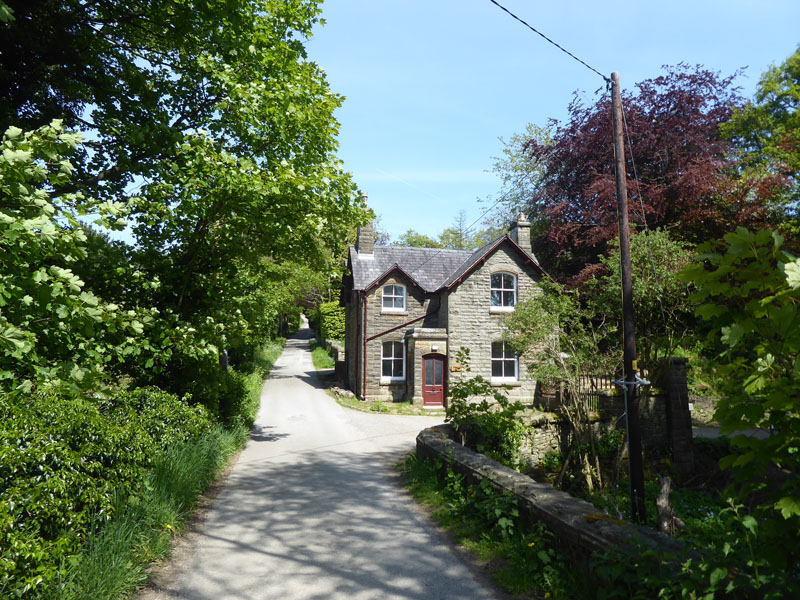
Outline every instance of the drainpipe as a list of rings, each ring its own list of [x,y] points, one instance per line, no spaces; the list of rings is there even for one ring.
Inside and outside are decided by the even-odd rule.
[[[436,309],[428,312],[421,316],[382,331],[367,338],[365,338],[365,343],[372,340],[394,331],[397,330],[424,319],[431,315],[438,313],[441,305],[441,297],[439,297],[439,303]],[[365,307],[365,316],[366,314],[366,305]],[[366,336],[366,329],[365,334]]]
[[[366,387],[367,365],[367,301],[366,294],[362,294],[362,300],[364,305],[363,314],[363,335],[364,339],[363,346],[363,366],[362,389],[362,399],[366,402]]]
[[[354,314],[355,328],[354,342],[355,342],[354,356],[353,383],[353,392],[357,391],[357,387],[360,370],[359,371],[360,364],[357,344],[358,344],[360,328],[359,313],[359,306],[360,292],[355,290],[355,305],[353,309]]]

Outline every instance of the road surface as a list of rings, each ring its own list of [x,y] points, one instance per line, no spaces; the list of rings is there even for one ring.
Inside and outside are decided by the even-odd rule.
[[[262,390],[261,407],[252,436],[198,530],[182,543],[184,548],[141,599],[231,600],[236,599],[324,600],[399,599],[488,599],[498,597],[477,572],[462,561],[412,505],[389,467],[411,448],[419,430],[442,421],[438,418],[371,414],[347,410],[336,404],[320,387],[308,351],[309,329],[302,329],[288,343]]]

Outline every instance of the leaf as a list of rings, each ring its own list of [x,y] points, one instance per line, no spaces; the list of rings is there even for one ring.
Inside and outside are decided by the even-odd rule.
[[[755,518],[751,515],[747,515],[741,519],[741,523],[743,527],[755,535],[757,532],[758,524]]]
[[[718,586],[720,581],[724,580],[727,576],[728,572],[726,568],[722,567],[718,567],[711,572],[710,577],[710,584],[714,589]]]
[[[19,127],[11,126],[5,131],[4,136],[7,139],[12,140],[16,140],[22,136],[23,132]],[[0,20],[2,20],[2,14],[4,3],[0,2]],[[5,8],[8,9],[7,5]]]
[[[721,336],[722,341],[732,347],[736,346],[745,334],[745,329],[737,323],[735,323],[728,327],[721,327],[722,337]]]
[[[786,264],[785,263],[784,270],[788,284],[792,289],[797,290],[800,286],[800,257],[794,261]]]
[[[788,497],[783,497],[775,504],[775,508],[780,511],[784,519],[788,519],[796,515],[800,516],[800,499]]]
[[[705,304],[700,306],[696,309],[695,314],[703,319],[708,320],[721,315],[725,313],[725,307],[713,304]]]

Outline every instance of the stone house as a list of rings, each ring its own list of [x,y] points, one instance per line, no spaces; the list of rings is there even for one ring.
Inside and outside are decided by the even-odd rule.
[[[432,408],[446,406],[448,382],[462,376],[455,359],[460,347],[470,348],[470,376],[481,375],[495,384],[511,386],[510,397],[533,399],[537,382],[528,378],[526,366],[503,340],[504,317],[514,310],[516,304],[537,291],[540,279],[546,276],[532,252],[530,240],[530,223],[521,214],[508,233],[474,251],[382,246],[375,246],[372,226],[359,228],[356,246],[350,248],[341,299],[346,315],[345,346],[346,383],[358,396],[369,400],[404,401]]]

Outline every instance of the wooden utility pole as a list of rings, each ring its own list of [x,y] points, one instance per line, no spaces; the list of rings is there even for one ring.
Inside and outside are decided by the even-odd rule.
[[[644,492],[644,477],[643,473],[641,432],[639,418],[639,385],[636,378],[636,349],[629,230],[623,124],[619,74],[615,72],[611,74],[612,84],[612,114],[614,137],[616,181],[619,222],[619,232],[623,303],[624,382],[623,386],[626,410],[627,435],[629,454],[629,473],[632,520],[637,523],[644,523],[646,519]]]

